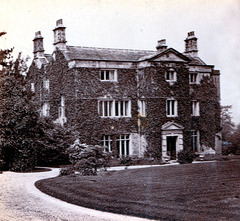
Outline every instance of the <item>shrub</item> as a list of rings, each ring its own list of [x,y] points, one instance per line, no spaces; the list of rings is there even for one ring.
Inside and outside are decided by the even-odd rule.
[[[183,150],[178,153],[178,157],[177,161],[181,164],[189,164],[193,162],[194,157],[194,153],[192,151],[188,150]]]
[[[75,139],[74,138],[75,136],[71,130],[71,128],[66,128],[52,122],[52,120],[47,118],[42,118],[38,121],[39,129],[39,136],[37,148],[37,161],[38,165],[42,166],[63,165],[69,164],[68,154],[66,152],[67,148],[72,144]]]
[[[131,166],[129,165],[133,162],[132,161],[131,157],[123,157],[120,162],[120,164],[122,164],[126,166]]]
[[[96,175],[97,173],[97,169],[102,167],[105,168],[109,166],[110,166],[110,162],[111,154],[107,152],[104,152],[104,148],[98,145],[93,145],[81,144],[78,138],[74,143],[74,144],[70,146],[67,150],[67,151],[69,155],[69,159],[73,166],[74,170],[78,171],[81,175],[85,176],[86,175]]]
[[[61,168],[60,173],[61,176],[74,174],[74,171],[72,167],[67,167],[69,168]]]

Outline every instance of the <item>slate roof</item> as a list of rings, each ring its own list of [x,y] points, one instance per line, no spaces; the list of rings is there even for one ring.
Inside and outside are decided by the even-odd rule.
[[[196,65],[206,65],[206,63],[202,61],[199,57],[193,57],[189,55],[185,54],[184,55],[192,60],[191,61],[189,64]]]
[[[51,62],[53,60],[52,55],[48,54],[44,54],[44,55],[48,62]]]
[[[187,58],[191,60],[189,64],[196,65],[207,65],[198,57],[193,57],[189,55],[181,53],[172,48],[169,48],[160,53],[158,51],[146,50],[123,49],[105,48],[92,47],[72,46],[67,46],[67,50],[62,51],[65,57],[68,61],[75,60],[81,60],[114,61],[119,61],[119,62],[123,61],[135,62],[139,61],[148,60],[152,58],[170,50],[172,50],[179,54],[182,57],[186,59]],[[45,56],[48,61],[48,62],[52,61],[52,56],[48,54],[45,54]]]
[[[67,46],[67,51],[64,51],[64,54],[67,60],[89,60],[110,61],[137,61],[142,57],[147,56],[154,55],[158,52],[154,51],[144,50],[123,49],[102,48],[91,47],[71,46]]]

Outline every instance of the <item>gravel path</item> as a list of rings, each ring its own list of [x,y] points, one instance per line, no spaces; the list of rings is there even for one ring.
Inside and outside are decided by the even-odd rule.
[[[18,221],[22,220],[27,221],[56,221],[119,221],[142,221],[147,219],[144,219],[127,216],[104,212],[99,211],[78,206],[67,203],[47,195],[38,190],[33,184],[38,180],[57,176],[59,173],[59,169],[54,169],[49,172],[21,173],[7,172],[3,172],[3,174],[0,174],[0,221]]]

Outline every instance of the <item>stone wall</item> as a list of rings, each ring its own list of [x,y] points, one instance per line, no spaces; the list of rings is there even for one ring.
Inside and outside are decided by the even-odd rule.
[[[189,67],[186,63],[178,62],[157,62],[149,63],[150,67],[143,68],[139,69],[127,68],[123,65],[117,69],[117,81],[107,81],[105,82],[100,80],[100,68],[89,68],[80,66],[73,68],[69,68],[69,64],[66,60],[64,56],[60,51],[56,51],[53,61],[39,68],[33,63],[29,70],[28,79],[29,83],[35,82],[35,98],[39,103],[39,110],[45,101],[50,103],[50,116],[53,120],[57,120],[62,95],[65,99],[65,110],[67,121],[66,126],[78,131],[81,142],[85,142],[89,144],[100,144],[101,135],[112,135],[113,153],[116,153],[116,136],[122,134],[129,134],[131,137],[131,150],[133,155],[143,156],[146,150],[152,156],[157,157],[161,157],[162,151],[162,133],[161,128],[165,123],[173,121],[185,128],[182,130],[183,140],[183,148],[190,148],[191,130],[195,130],[200,131],[200,144],[214,149],[215,145],[215,134],[220,131],[220,108],[217,94],[218,92],[211,77],[202,76],[200,84],[192,85],[189,84]],[[123,98],[131,100],[131,117],[126,117],[104,118],[98,115],[98,100],[103,97],[107,97],[115,99],[121,99]],[[177,117],[166,117],[166,99],[171,98],[177,99],[178,113]],[[200,117],[191,117],[191,100],[198,100],[200,103]],[[170,68],[174,69],[177,74],[177,81],[171,84],[165,80],[165,73]],[[146,117],[140,117],[138,114],[138,106],[137,102],[139,98],[146,100]],[[43,79],[49,79],[50,83],[50,89],[49,93],[43,89]]]

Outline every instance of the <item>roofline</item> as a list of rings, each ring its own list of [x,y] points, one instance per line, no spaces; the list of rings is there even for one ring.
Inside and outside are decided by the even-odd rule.
[[[70,59],[67,61],[101,61],[116,62],[139,62],[136,60],[110,60],[104,59],[106,60],[100,59]]]
[[[205,66],[214,68],[214,65],[210,65],[204,64],[206,65],[200,64],[189,64],[189,66]]]
[[[77,46],[73,46],[67,45],[67,47],[79,48],[88,49],[98,49],[103,50],[105,49],[110,50],[125,51],[129,51],[142,52],[140,51],[145,52],[150,52],[154,53],[158,52],[153,50],[137,49],[129,49],[113,48],[107,48],[97,47],[93,47]]]
[[[140,60],[143,61],[150,60],[155,58],[162,54],[163,54],[171,50],[172,50],[178,54],[181,56],[179,57],[181,57],[189,62],[191,62],[191,59],[179,52],[173,48],[169,48],[159,53],[157,53],[157,54],[152,56],[152,57],[144,59],[145,60]]]

